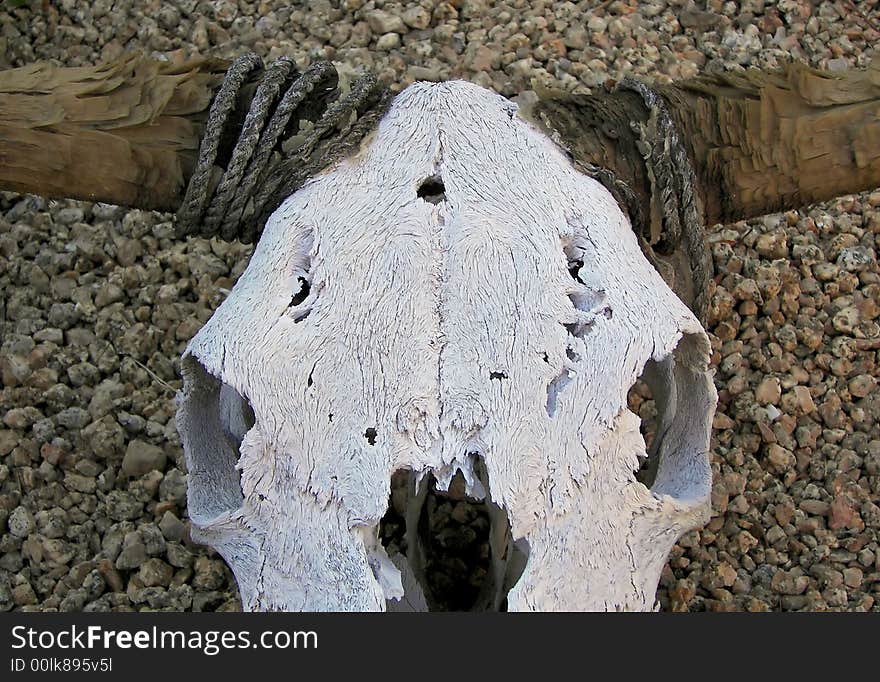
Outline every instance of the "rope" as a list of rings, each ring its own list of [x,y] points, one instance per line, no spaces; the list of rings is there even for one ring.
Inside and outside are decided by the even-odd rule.
[[[244,54],[235,60],[227,72],[220,89],[211,106],[200,147],[197,165],[188,185],[181,207],[177,215],[177,227],[179,236],[193,233],[204,211],[210,195],[210,181],[220,142],[226,122],[234,109],[242,87],[246,79],[261,63],[259,58],[254,54]]]
[[[649,118],[645,123],[631,122],[632,127],[639,135],[638,147],[645,161],[651,188],[651,201],[649,215],[650,235],[642,235],[653,246],[653,252],[662,256],[682,250],[691,271],[693,294],[691,308],[700,321],[705,323],[709,300],[709,286],[713,270],[711,255],[706,242],[704,214],[696,192],[696,175],[687,152],[679,137],[674,121],[662,97],[644,83],[627,76],[618,83],[617,88],[631,90],[641,97],[649,112]]]
[[[292,59],[283,57],[264,69],[261,59],[253,53],[237,58],[228,71],[209,112],[195,170],[190,180],[176,220],[176,235],[216,236],[226,240],[237,239],[246,243],[255,241],[269,216],[284,200],[311,177],[353,151],[378,122],[390,101],[387,91],[370,75],[355,82],[347,94],[340,97],[337,72],[330,62],[318,62],[299,74]],[[256,92],[248,102],[248,81],[256,80]],[[310,131],[300,131],[301,120],[315,124]],[[246,111],[240,126],[236,121],[242,111]]]

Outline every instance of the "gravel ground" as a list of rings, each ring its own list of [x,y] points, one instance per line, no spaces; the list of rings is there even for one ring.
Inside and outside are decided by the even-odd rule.
[[[0,193],[0,610],[232,610],[240,608],[231,574],[219,556],[188,541],[184,459],[173,421],[178,357],[245,267],[251,248],[207,240],[173,241],[169,215]],[[713,229],[710,237],[717,274],[709,322],[720,402],[713,427],[714,515],[706,528],[689,533],[673,548],[657,597],[663,610],[880,610],[880,393],[876,389],[880,356],[880,269],[875,256],[880,237],[879,190],[804,210]],[[408,3],[357,0],[296,2],[213,0],[33,0],[26,8],[0,10],[0,68],[46,59],[79,66],[135,49],[159,53],[178,49],[227,57],[249,49],[269,58],[291,54],[301,66],[318,57],[373,70],[397,88],[416,80],[465,78],[507,95],[543,85],[586,92],[609,77],[632,74],[663,82],[704,71],[777,66],[793,56],[825,69],[865,66],[880,38],[880,6],[875,2],[789,0],[602,2],[487,2],[480,0]],[[434,506],[465,523],[486,520],[452,500]],[[653,404],[635,391],[632,408],[649,418]]]

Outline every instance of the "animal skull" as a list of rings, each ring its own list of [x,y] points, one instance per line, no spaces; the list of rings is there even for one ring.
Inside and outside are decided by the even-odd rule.
[[[380,610],[404,603],[420,606],[418,551],[390,559],[376,536],[395,471],[412,471],[414,509],[424,497],[423,478],[430,472],[443,487],[461,470],[472,496],[488,495],[493,507],[494,593],[487,607],[498,607],[506,591],[509,610],[647,610],[653,607],[660,571],[676,538],[705,520],[711,481],[708,457],[710,422],[717,396],[708,370],[709,342],[698,321],[645,259],[625,215],[602,185],[576,171],[562,150],[516,114],[516,104],[470,83],[418,83],[401,92],[361,152],[307,183],[272,215],[245,273],[211,319],[192,340],[181,362],[184,381],[178,420],[189,466],[189,510],[195,537],[217,549],[233,569],[247,610]],[[646,451],[637,416],[627,409],[627,391],[643,375],[662,408],[651,454],[660,464],[650,490],[633,474]]]

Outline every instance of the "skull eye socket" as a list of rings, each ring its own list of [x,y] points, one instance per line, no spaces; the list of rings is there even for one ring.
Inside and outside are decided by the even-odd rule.
[[[683,500],[699,498],[708,494],[711,477],[706,451],[708,446],[711,421],[705,417],[711,414],[715,401],[714,385],[704,370],[708,359],[708,340],[702,335],[686,334],[670,354],[659,360],[649,360],[644,367],[642,375],[629,391],[628,402],[630,407],[642,420],[641,430],[647,446],[647,458],[636,473],[637,479],[657,494],[667,494]]]
[[[649,455],[652,451],[657,434],[657,426],[658,408],[652,391],[645,379],[643,373],[629,391],[627,397],[628,408],[640,418],[640,432],[645,441],[646,453],[644,457],[639,457],[640,466],[635,472],[637,480],[650,488],[656,473],[657,458]]]
[[[255,424],[254,412],[249,402],[232,387],[210,373],[195,356],[188,354],[182,359],[181,367],[184,383],[178,416],[178,426],[186,457],[188,472],[188,511],[194,522],[203,525],[220,515],[240,508],[243,502],[241,475],[237,467],[240,456],[240,445],[245,435]]]

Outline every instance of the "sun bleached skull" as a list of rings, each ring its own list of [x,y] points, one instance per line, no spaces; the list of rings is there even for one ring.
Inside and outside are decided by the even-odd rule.
[[[417,556],[389,558],[377,537],[394,472],[408,470],[416,483],[430,472],[442,487],[461,471],[472,496],[486,495],[493,505],[494,596],[487,607],[497,607],[506,593],[508,610],[644,610],[653,608],[660,571],[676,538],[705,520],[711,480],[708,456],[710,422],[716,398],[708,367],[710,343],[697,320],[645,259],[626,217],[603,186],[576,171],[564,153],[516,113],[516,104],[470,83],[415,84],[400,94],[360,153],[308,182],[273,214],[247,268],[226,300],[191,342],[182,361],[184,382],[178,420],[189,466],[189,512],[197,538],[218,550],[234,571],[246,610],[380,610],[400,603],[422,604]],[[634,476],[646,451],[638,417],[627,408],[627,392],[643,375],[661,408],[650,456],[659,462],[650,490]]]

